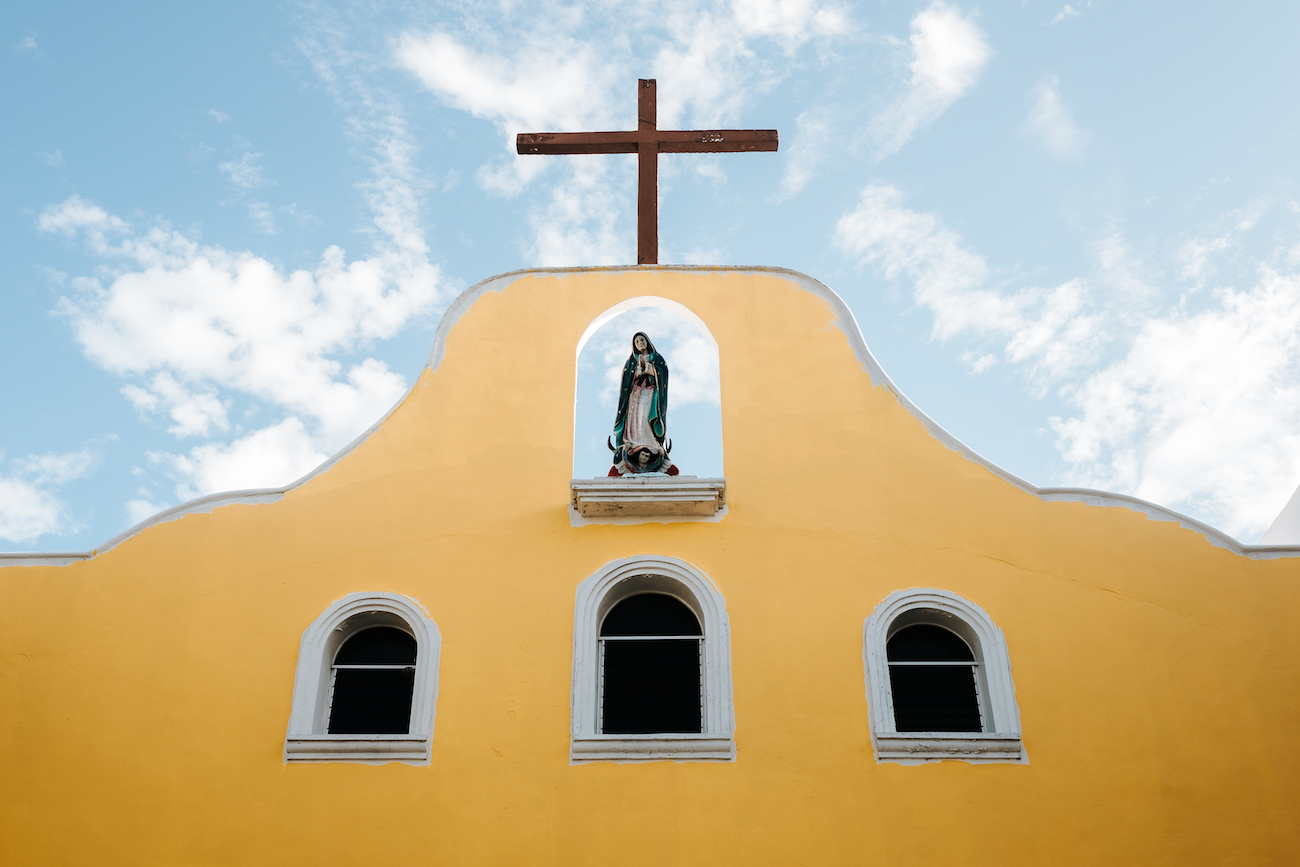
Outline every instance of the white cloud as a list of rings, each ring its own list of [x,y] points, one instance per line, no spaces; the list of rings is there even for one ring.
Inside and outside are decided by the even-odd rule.
[[[910,41],[912,56],[909,66],[911,75],[905,92],[873,120],[868,133],[876,145],[876,158],[881,159],[900,150],[921,127],[934,121],[950,106],[974,87],[993,53],[983,34],[974,22],[974,12],[964,15],[955,7],[938,0],[912,18]]]
[[[931,312],[936,339],[964,336],[976,344],[960,355],[976,374],[1003,360],[1026,371],[1039,394],[1053,388],[1077,411],[1050,420],[1060,453],[1071,468],[1061,483],[1125,492],[1197,516],[1248,542],[1258,538],[1288,499],[1300,475],[1300,276],[1264,265],[1250,290],[1218,289],[1204,308],[1189,311],[1185,292],[1161,293],[1159,271],[1141,262],[1118,232],[1103,237],[1094,245],[1094,273],[1051,288],[1004,289],[988,264],[936,216],[907,209],[898,190],[882,184],[866,187],[859,205],[840,220],[834,240],[840,250],[889,279],[911,283],[915,303]],[[1238,248],[1241,234],[1258,224],[1268,202],[1262,199],[1226,215],[1217,233],[1185,242],[1177,250],[1181,278],[1204,281],[1217,254]],[[984,349],[993,339],[1006,342],[999,356]],[[1093,298],[1097,286],[1108,291],[1104,305]]]
[[[54,495],[28,482],[19,479],[0,477],[0,539],[21,543],[30,542],[45,534],[58,532],[63,524],[63,505]]]
[[[175,482],[177,496],[186,498],[227,488],[276,486],[299,477],[375,422],[405,392],[405,378],[365,352],[370,343],[392,337],[416,318],[436,314],[455,291],[430,262],[417,191],[426,188],[399,105],[371,87],[356,66],[372,61],[329,40],[334,31],[324,25],[300,45],[347,116],[346,128],[373,169],[369,178],[356,187],[370,209],[368,256],[349,260],[337,245],[326,248],[314,266],[288,271],[251,252],[232,250],[178,233],[161,220],[140,228],[77,195],[45,207],[36,218],[40,231],[80,239],[99,260],[92,276],[70,278],[51,272],[56,285],[70,288],[57,309],[70,323],[85,355],[101,367],[126,379],[120,391],[140,412],[165,416],[172,436],[202,440],[182,454],[151,453],[151,469],[137,467],[139,477],[162,471]],[[74,456],[35,456],[14,463],[15,472],[0,477],[0,534],[24,542],[44,533],[69,531],[61,502],[47,489],[71,477],[79,466]],[[275,184],[262,174],[258,154],[249,151],[219,167],[243,191]],[[251,218],[264,231],[273,231],[276,210],[308,223],[314,218],[294,208],[244,200]],[[147,485],[123,505],[133,523],[161,508]],[[244,422],[262,418],[254,431],[232,424],[228,414],[237,402]],[[230,118],[214,109],[208,113],[219,124]]]
[[[496,125],[508,155],[481,166],[476,176],[483,189],[507,196],[517,195],[546,175],[551,200],[530,215],[533,238],[524,245],[534,263],[629,261],[630,244],[609,242],[610,213],[631,214],[633,173],[609,159],[587,158],[582,162],[607,163],[626,174],[626,180],[603,168],[590,169],[576,161],[514,155],[514,135],[521,132],[634,129],[636,102],[629,68],[658,79],[658,126],[720,128],[734,123],[750,100],[794,68],[790,53],[807,41],[836,39],[852,30],[844,5],[813,0],[739,0],[726,6],[687,0],[670,0],[652,8],[581,3],[565,7],[509,5],[496,16],[485,6],[462,18],[459,32],[450,23],[430,32],[403,33],[396,43],[395,60],[448,105]],[[758,54],[758,43],[774,41],[783,53],[773,62]],[[660,182],[668,182],[675,168],[665,161]],[[700,170],[720,174],[711,163]],[[595,255],[592,259],[574,260],[573,255]]]
[[[123,220],[86,201],[74,194],[56,206],[47,206],[38,217],[37,225],[40,231],[61,234],[69,237],[82,233],[89,244],[98,254],[109,251],[109,238],[129,231],[129,225]]]
[[[1193,281],[1198,288],[1217,271],[1213,260],[1223,252],[1239,250],[1242,236],[1256,225],[1273,201],[1267,197],[1260,197],[1246,206],[1228,213],[1225,218],[1218,221],[1219,225],[1211,237],[1191,237],[1178,248],[1179,274],[1183,279]]]
[[[822,106],[806,110],[798,116],[792,143],[786,149],[787,153],[779,200],[785,200],[799,193],[814,177],[829,148],[834,131],[834,120],[837,113],[832,107]]]
[[[632,109],[630,87],[625,106],[617,106],[614,93],[616,70],[595,44],[584,44],[569,35],[548,28],[507,55],[478,50],[439,30],[420,37],[407,33],[400,37],[396,56],[399,63],[453,107],[494,123],[503,137],[506,148],[512,153],[515,133],[528,131],[618,129],[620,118]],[[504,195],[515,195],[548,166],[549,159],[515,156],[481,169],[478,175],[481,186]]]
[[[230,121],[230,115],[222,111],[214,109],[212,109],[207,112],[218,124],[224,124]]]
[[[56,453],[50,452],[38,455],[29,455],[25,458],[15,461],[19,473],[39,485],[57,485],[85,477],[95,464],[95,454],[86,447],[75,452],[65,453]]]
[[[128,526],[133,526],[163,510],[167,506],[154,502],[145,495],[137,498],[131,499],[124,504],[127,510],[128,520]]]
[[[166,413],[174,423],[167,430],[177,437],[207,437],[231,430],[226,410],[236,395],[254,399],[284,419],[229,443],[203,443],[184,455],[158,455],[155,462],[177,479],[177,496],[188,497],[232,486],[261,487],[290,481],[362,432],[405,392],[405,379],[374,357],[346,363],[338,357],[355,353],[369,342],[391,338],[413,318],[435,312],[449,294],[437,269],[430,264],[420,219],[410,139],[399,115],[387,111],[382,118],[357,122],[373,138],[375,174],[359,187],[373,214],[374,251],[371,257],[349,261],[340,247],[328,247],[314,268],[285,272],[263,258],[197,242],[161,224],[141,231],[77,196],[42,210],[37,222],[42,231],[82,237],[104,261],[100,278],[73,278],[76,293],[61,300],[59,311],[69,319],[85,354],[110,372],[133,379],[122,392],[143,413]]]
[[[38,154],[46,164],[52,167],[60,167],[63,163],[63,157],[61,149],[56,149],[53,153],[45,152],[39,152]]]
[[[257,229],[265,234],[272,235],[277,232],[272,206],[267,202],[253,202],[248,205],[249,218]]]
[[[549,32],[530,42],[527,50],[497,54],[479,51],[438,30],[421,37],[406,33],[399,38],[396,60],[453,107],[496,123],[506,137],[521,131],[544,131],[550,129],[584,129],[600,123],[609,124],[613,71],[595,46]]]
[[[1039,83],[1031,92],[1034,102],[1027,118],[1021,128],[1026,135],[1040,144],[1055,157],[1062,159],[1077,159],[1081,156],[1086,137],[1075,123],[1071,111],[1061,99],[1058,76],[1052,74]]]
[[[210,443],[195,447],[186,455],[151,453],[150,458],[164,467],[177,481],[176,495],[184,500],[212,492],[283,486],[301,477],[327,459],[328,455],[319,448],[317,440],[298,417],[290,416],[277,424],[255,431],[228,444]]]
[[[1194,511],[1233,535],[1250,540],[1264,531],[1288,498],[1300,474],[1300,278],[1264,269],[1256,286],[1246,291],[1224,290],[1214,293],[1218,305],[1195,314],[1177,312],[1145,321],[1123,358],[1090,376],[1071,394],[1079,414],[1052,422],[1063,456],[1074,465],[1072,480],[1078,484],[1127,491],[1146,499]]]
[[[983,337],[1001,337],[1006,340],[1004,352],[1009,361],[1027,364],[1040,385],[1093,358],[1104,335],[1101,316],[1087,308],[1088,286],[1078,279],[1050,289],[1029,288],[1010,294],[988,287],[993,275],[983,257],[970,250],[959,235],[946,227],[937,216],[906,209],[901,191],[889,185],[871,184],[864,189],[857,207],[839,220],[833,240],[836,247],[862,264],[871,265],[887,279],[910,281],[916,303],[928,309],[934,318],[933,337],[943,340],[964,332]],[[992,364],[983,356],[969,359],[977,373]]]
[[[227,406],[218,397],[214,387],[208,386],[206,390],[192,391],[182,386],[170,372],[164,371],[154,374],[148,389],[131,383],[120,390],[141,413],[152,413],[164,408],[176,423],[168,428],[168,432],[179,438],[190,436],[208,437],[214,430],[227,431],[230,426],[227,416]]]
[[[1159,301],[1161,292],[1154,282],[1162,277],[1159,271],[1148,266],[1133,250],[1130,244],[1120,232],[1113,232],[1098,239],[1092,246],[1098,278],[1114,290],[1111,306],[1122,305],[1132,311],[1139,311],[1148,315]]]
[[[1049,23],[1049,25],[1054,25],[1079,17],[1088,9],[1093,5],[1092,0],[1085,0],[1085,2],[1073,5],[1069,4],[1065,4],[1058,12]]]
[[[150,406],[139,390],[153,391],[178,424],[172,430],[182,436],[224,427],[224,414],[208,395],[216,388],[234,389],[316,419],[324,443],[340,446],[390,406],[404,390],[403,378],[372,358],[345,368],[330,355],[354,350],[362,341],[392,337],[411,317],[430,311],[439,299],[439,276],[427,260],[420,235],[394,224],[387,249],[373,258],[347,262],[341,248],[329,247],[314,270],[283,273],[261,257],[198,244],[164,227],[129,236],[120,244],[103,250],[143,269],[118,271],[106,288],[97,281],[73,280],[82,291],[60,303],[88,357],[113,373],[146,377],[165,371],[127,394],[138,408]],[[42,213],[41,228],[76,223],[99,226],[116,220],[84,202],[69,200]],[[396,214],[380,214],[379,220],[403,222]]]
[[[530,258],[541,267],[614,264],[634,261],[633,232],[619,221],[627,196],[606,178],[611,168],[617,171],[622,167],[580,157],[563,157],[574,162],[569,171],[572,182],[552,188],[549,203],[531,213],[529,218],[534,240]]]
[[[35,37],[30,34],[26,34],[14,47],[15,51],[21,53],[37,51],[38,47]]]
[[[816,36],[841,36],[851,31],[852,27],[846,8],[831,4],[819,4],[810,0],[732,0],[730,10],[738,27],[747,35],[768,36],[781,40],[789,50]]]
[[[244,189],[254,189],[274,183],[265,178],[260,167],[255,163],[262,155],[258,153],[245,152],[238,161],[229,161],[219,164],[218,168],[229,177],[235,185]]]
[[[96,462],[96,455],[89,447],[74,452],[34,454],[14,461],[13,471],[7,475],[0,475],[0,539],[18,543],[31,542],[45,534],[65,534],[79,529],[71,524],[65,505],[50,489],[84,477],[90,473]]]

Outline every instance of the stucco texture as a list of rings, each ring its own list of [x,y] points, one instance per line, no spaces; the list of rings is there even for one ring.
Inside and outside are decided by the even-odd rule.
[[[782,273],[648,269],[522,275],[480,295],[447,331],[445,354],[378,429],[333,467],[272,503],[227,505],[152,527],[84,563],[0,569],[0,862],[16,865],[401,864],[1280,864],[1300,861],[1295,735],[1300,704],[1300,560],[1253,560],[1212,545],[1197,532],[1126,509],[1041,501],[942,443],[886,387],[873,385],[831,303]],[[613,304],[641,294],[676,300],[701,316],[719,343],[728,514],[720,521],[571,527],[567,496],[572,464],[575,347],[586,326]],[[737,761],[568,764],[574,587],[607,562],[640,553],[681,558],[711,578],[725,598],[731,626]],[[862,658],[862,622],[889,593],[908,586],[946,589],[980,605],[1006,634],[1029,764],[878,764],[872,754]],[[356,591],[393,591],[419,600],[443,635],[431,765],[284,764],[282,754],[301,633],[331,602]]]

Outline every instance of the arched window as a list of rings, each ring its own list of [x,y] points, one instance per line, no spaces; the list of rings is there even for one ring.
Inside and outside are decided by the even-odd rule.
[[[284,755],[288,762],[354,761],[368,763],[401,762],[420,765],[429,763],[436,699],[440,641],[437,627],[414,599],[390,593],[356,593],[335,602],[303,632],[295,678],[293,702]]]
[[[680,600],[664,593],[642,593],[620,601],[606,616],[600,630],[601,668],[601,733],[608,734],[665,733],[701,733],[701,655],[703,633],[696,615]]]
[[[331,685],[328,734],[409,734],[418,642],[408,633],[393,626],[374,626],[356,633],[344,643],[337,653],[331,667]]]
[[[704,575],[682,561],[664,557],[633,557],[608,564],[577,587],[570,761],[733,760],[735,755],[728,625],[724,598]]]
[[[906,764],[952,759],[974,762],[1026,762],[1005,639],[986,613],[976,605],[947,591],[915,588],[890,594],[864,623],[864,655],[873,744],[878,761],[896,761]]]
[[[978,732],[983,730],[977,676],[978,665],[969,646],[953,632],[941,626],[919,623],[900,629],[889,638],[887,645],[891,693],[897,732]]]

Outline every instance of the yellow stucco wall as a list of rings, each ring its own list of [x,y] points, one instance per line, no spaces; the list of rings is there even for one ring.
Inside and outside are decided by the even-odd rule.
[[[0,860],[5,864],[1081,864],[1294,863],[1300,860],[1295,736],[1300,705],[1300,559],[1252,560],[1210,544],[1198,533],[1129,510],[1040,501],[939,442],[885,387],[873,387],[827,302],[778,274],[645,270],[525,276],[477,300],[448,332],[445,356],[376,432],[331,469],[268,505],[229,505],[152,527],[88,562],[0,570]],[[634,295],[657,295],[683,303],[705,320],[720,345],[723,432],[730,512],[721,522],[571,527],[569,516],[575,345],[594,316]],[[738,759],[733,763],[567,764],[574,586],[609,561],[635,554],[678,556],[710,576],[725,597],[730,618]],[[877,764],[872,755],[862,664],[862,622],[890,591],[915,586],[948,589],[982,606],[1007,636],[1029,765]],[[284,764],[281,758],[301,632],[334,600],[361,589],[409,594],[428,610],[444,637],[432,765]]]

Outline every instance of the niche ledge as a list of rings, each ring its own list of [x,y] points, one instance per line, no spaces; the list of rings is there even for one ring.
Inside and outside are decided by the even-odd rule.
[[[571,480],[571,505],[573,510],[584,519],[657,518],[713,518],[726,508],[726,478],[704,478],[647,474],[642,476],[629,476]]]

